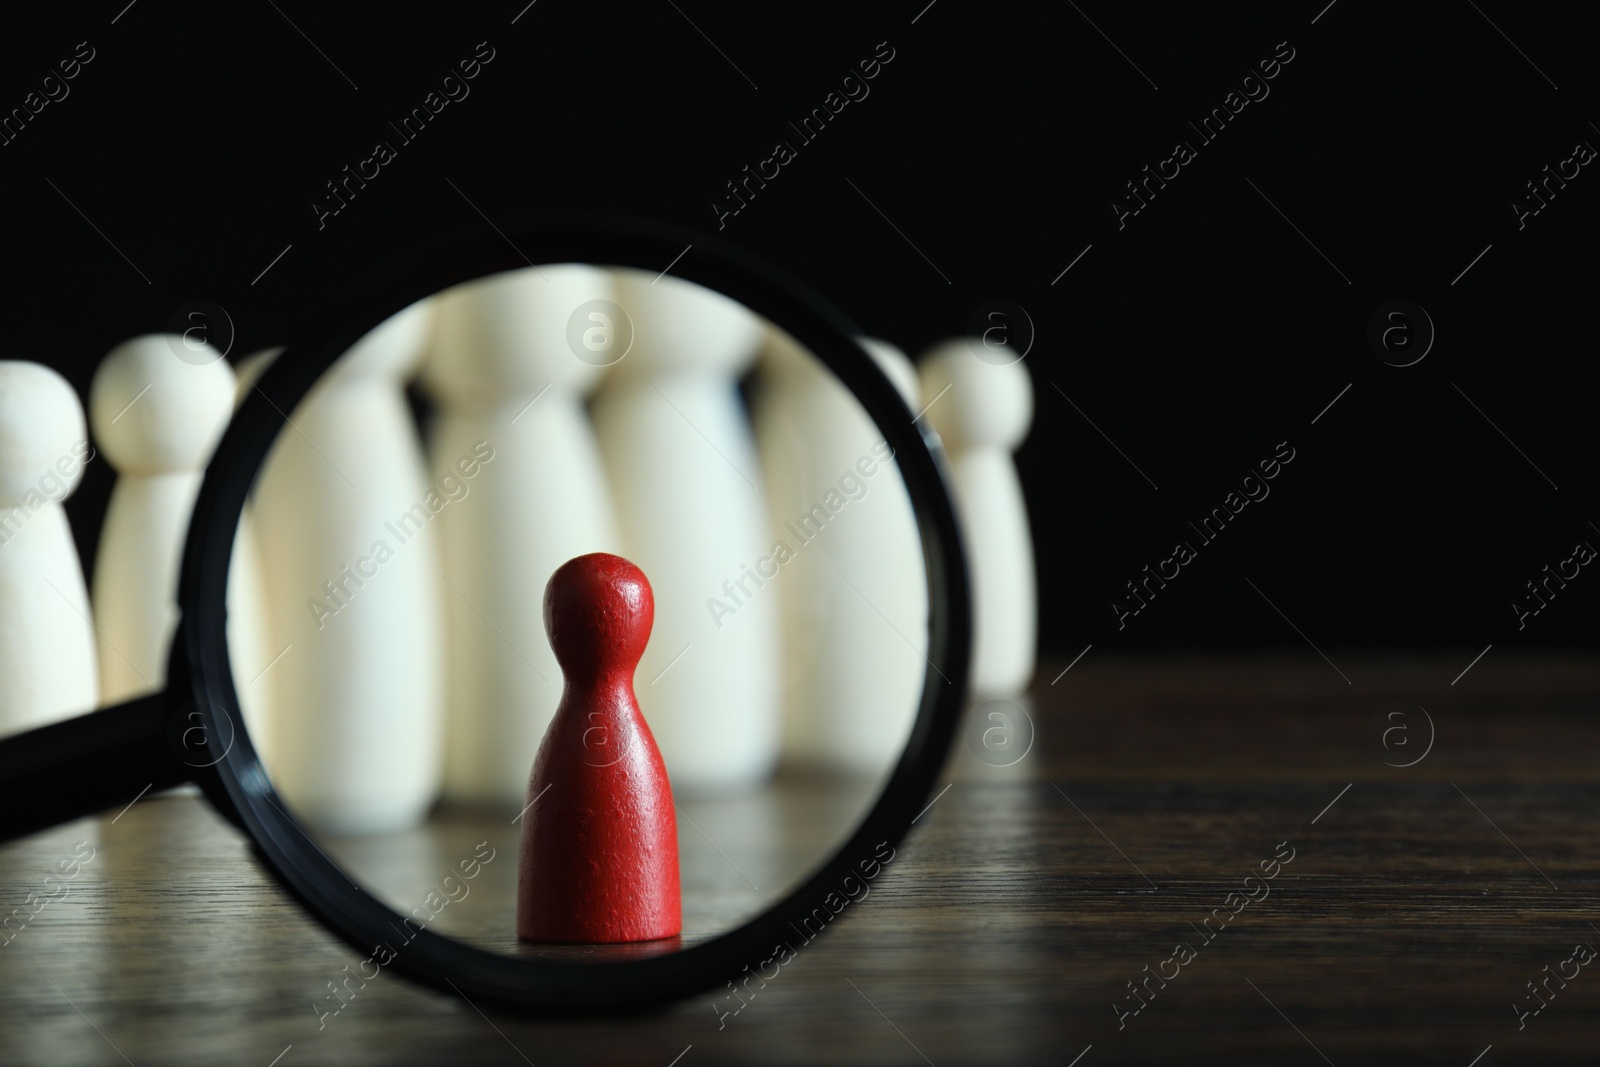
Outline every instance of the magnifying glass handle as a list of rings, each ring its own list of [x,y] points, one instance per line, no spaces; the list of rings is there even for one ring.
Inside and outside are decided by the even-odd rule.
[[[171,693],[161,692],[0,740],[0,842],[130,802],[146,791],[157,791],[189,781],[195,772],[172,753],[168,741],[168,723],[177,701]]]

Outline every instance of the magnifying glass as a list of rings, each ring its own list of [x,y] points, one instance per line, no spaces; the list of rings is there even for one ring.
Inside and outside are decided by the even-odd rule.
[[[700,235],[616,219],[510,225],[491,240],[462,240],[420,257],[272,359],[248,392],[213,455],[192,512],[178,593],[180,613],[164,691],[0,741],[0,836],[11,838],[189,781],[248,836],[276,880],[316,918],[379,967],[509,1005],[570,1010],[661,1002],[783,965],[866,895],[929,797],[962,713],[972,627],[966,567],[933,436],[913,414],[902,364],[809,290],[748,255]],[[669,778],[682,876],[682,929],[672,938],[595,944],[519,938],[516,919],[520,829],[543,798],[525,795],[535,755],[563,694],[572,688],[539,625],[549,577],[569,557],[607,551],[635,563],[654,591],[654,623],[632,684]],[[229,638],[244,526],[252,530],[267,628],[284,649],[258,679],[241,677]],[[598,767],[618,756],[604,731],[585,732],[578,759]]]

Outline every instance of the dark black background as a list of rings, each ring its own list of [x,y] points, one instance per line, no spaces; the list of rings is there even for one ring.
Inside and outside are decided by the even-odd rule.
[[[1509,202],[1582,139],[1597,145],[1592,17],[1578,5],[1310,3],[1262,5],[990,5],[961,1],[763,6],[664,0],[645,4],[311,5],[295,0],[228,5],[116,0],[3,16],[0,107],[9,110],[83,40],[95,60],[0,153],[7,274],[3,356],[50,363],[85,394],[96,360],[123,338],[163,329],[186,300],[221,304],[238,328],[232,357],[290,339],[375,270],[435,238],[527,213],[609,211],[717,230],[711,201],[745,164],[753,165],[882,40],[896,55],[854,102],[719,234],[809,281],[866,328],[913,353],[953,333],[989,298],[1021,304],[1034,322],[1035,427],[1019,458],[1038,548],[1043,649],[1305,645],[1265,596],[1319,646],[1481,648],[1583,645],[1600,631],[1600,579],[1584,572],[1520,633],[1509,603],[1520,585],[1600,533],[1590,455],[1592,246],[1600,181],[1589,166],[1519,232]],[[1108,601],[1147,563],[1153,565],[1280,440],[1297,451],[1272,488],[1120,632]],[[1120,232],[1107,202],[1178,139],[1283,40],[1296,57],[1216,140]],[[320,231],[310,204],[347,163],[352,166],[482,40],[496,51],[470,89]],[[1439,338],[1421,364],[1397,369],[1377,360],[1363,337],[1373,308],[1399,297],[1427,308]],[[97,461],[68,510],[89,559],[112,474]]]

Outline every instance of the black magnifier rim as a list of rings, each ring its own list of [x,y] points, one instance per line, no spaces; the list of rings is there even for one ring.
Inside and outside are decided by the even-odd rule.
[[[177,640],[216,761],[214,782],[280,883],[325,925],[365,955],[384,943],[399,951],[390,965],[422,983],[511,1006],[567,1011],[625,1008],[678,999],[758,968],[781,942],[802,950],[801,919],[841,897],[884,842],[896,847],[929,796],[958,726],[968,675],[972,616],[965,557],[952,504],[935,453],[937,439],[921,430],[897,391],[855,339],[862,333],[813,291],[756,258],[702,233],[637,220],[566,217],[501,225],[499,235],[464,237],[417,255],[363,295],[347,299],[324,328],[288,346],[263,375],[228,427],[208,467],[195,505],[180,578],[181,626]],[[879,798],[850,838],[795,890],[741,927],[694,946],[649,958],[600,963],[559,962],[510,956],[464,944],[425,927],[407,942],[396,936],[403,917],[351,881],[290,818],[243,729],[226,645],[225,596],[233,540],[249,489],[287,415],[328,367],[359,338],[401,309],[451,286],[505,270],[567,262],[662,270],[740,301],[808,347],[856,395],[893,449],[918,521],[928,580],[930,632],[922,698],[910,739]]]

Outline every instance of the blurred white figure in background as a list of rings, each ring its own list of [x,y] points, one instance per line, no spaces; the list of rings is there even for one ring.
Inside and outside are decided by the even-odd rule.
[[[640,702],[662,755],[675,791],[710,792],[753,786],[767,778],[776,763],[780,743],[778,596],[755,588],[748,597],[727,591],[768,555],[767,510],[752,433],[737,391],[737,377],[754,361],[762,340],[762,325],[747,309],[720,294],[674,277],[627,270],[616,272],[617,300],[632,327],[633,349],[614,366],[596,398],[593,412],[628,557],[642,569],[653,587],[656,609],[654,632],[636,674]],[[724,616],[712,601],[731,607]]]
[[[171,643],[178,619],[178,572],[194,502],[209,458],[231,415],[236,380],[230,367],[212,346],[175,335],[150,334],[118,344],[101,362],[91,383],[89,412],[94,438],[118,477],[107,507],[97,551],[92,591],[102,703],[111,704],[163,689]]]
[[[448,640],[445,799],[521,809],[535,755],[562,694],[563,678],[545,635],[542,595],[552,573],[569,559],[589,552],[622,552],[604,467],[582,398],[601,378],[615,342],[625,351],[626,335],[600,336],[619,324],[590,321],[612,298],[610,277],[599,267],[550,265],[502,273],[455,288],[439,297],[434,348],[424,367],[423,382],[440,407],[428,439],[435,483],[457,485],[462,496],[439,516]],[[474,477],[468,477],[476,444],[489,441],[495,458]],[[574,314],[592,346],[573,349],[568,328]]]
[[[824,366],[783,332],[770,333],[756,393],[753,420],[765,476],[773,536],[794,549],[792,561],[772,570],[783,608],[784,757],[797,763],[860,774],[881,774],[894,765],[910,734],[927,670],[928,596],[920,538],[909,495],[884,436],[849,390]],[[884,341],[862,341],[913,411],[916,406],[917,374],[904,354]]]
[[[19,732],[93,710],[97,703],[98,680],[88,594],[68,522],[61,504],[79,484],[86,464],[92,457],[80,401],[71,386],[57,372],[33,362],[0,361],[0,734]]]
[[[953,491],[969,556],[974,599],[974,652],[970,690],[977,697],[1013,694],[1026,689],[1034,672],[1036,659],[1037,603],[1034,555],[1024,498],[1012,455],[1028,434],[1033,414],[1032,386],[1026,368],[1019,361],[1001,364],[978,359],[968,339],[952,339],[925,351],[919,364],[922,402],[946,449],[954,482]]]
[[[387,832],[411,827],[424,818],[437,795],[442,771],[443,643],[435,519],[449,501],[431,485],[403,384],[421,359],[429,330],[428,306],[421,302],[393,316],[357,342],[313,388],[278,435],[255,488],[254,507],[274,646],[286,650],[275,667],[274,783],[299,814],[326,831],[337,833]]]

